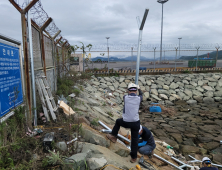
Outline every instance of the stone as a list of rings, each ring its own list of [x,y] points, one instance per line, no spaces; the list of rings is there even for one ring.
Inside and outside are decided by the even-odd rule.
[[[217,102],[221,102],[222,101],[222,97],[214,97],[214,100]]]
[[[63,142],[57,142],[56,145],[60,150],[65,151],[67,150],[67,146],[66,142],[62,141]]]
[[[200,143],[204,143],[211,142],[213,140],[211,138],[207,137],[202,137],[201,136],[197,137],[197,138]]]
[[[204,97],[203,100],[204,103],[208,103],[209,104],[210,103],[214,103],[214,99],[209,97]]]
[[[103,157],[101,158],[88,158],[86,162],[87,162],[87,165],[90,170],[99,170],[107,164],[107,160]]]
[[[212,150],[217,148],[218,146],[219,148],[220,143],[218,142],[208,142],[210,143],[206,143],[203,147],[208,150]]]
[[[190,97],[194,96],[193,95],[192,91],[191,91],[187,89],[186,90],[185,88],[184,93]]]
[[[107,147],[111,146],[110,145],[110,141],[103,136],[98,133],[97,135],[97,133],[90,130],[86,128],[83,128],[83,138],[84,138],[86,142],[102,146]]]
[[[207,92],[203,94],[203,95],[207,97],[212,98],[214,95],[213,91],[207,91]]]
[[[149,92],[145,92],[143,95],[143,98],[148,99],[150,96]]]
[[[197,102],[202,103],[203,102],[203,98],[200,96],[193,96],[193,97]]]
[[[185,145],[195,146],[195,145],[192,139],[190,139],[192,138],[188,139],[184,141],[183,142],[184,146]]]
[[[161,129],[154,129],[152,130],[155,135],[159,137],[167,137],[167,134]]]
[[[157,95],[151,94],[150,96],[155,99],[159,101],[161,101],[161,99],[156,96]]]
[[[189,100],[186,102],[190,105],[194,105],[197,104],[197,101],[195,100]]]
[[[127,88],[127,86],[125,82],[122,82],[119,86],[122,88]]]
[[[222,163],[222,154],[213,154],[213,161],[216,163],[221,165]]]
[[[195,87],[191,85],[185,85],[185,89],[195,89]]]
[[[152,82],[149,80],[145,82],[147,83],[146,84],[149,86],[151,86]]]
[[[116,89],[118,89],[119,83],[118,82],[114,82],[113,85],[115,88]]]
[[[85,162],[89,156],[88,153],[78,153],[74,155],[73,155],[64,161],[65,162],[71,164],[68,166],[74,169],[85,170]]]
[[[109,86],[110,90],[113,91],[116,89],[112,86]]]
[[[150,90],[149,86],[145,86],[145,89],[148,93]]]
[[[175,89],[179,87],[179,85],[173,82],[170,84],[170,89]]]
[[[181,100],[181,97],[175,94],[171,94],[171,96],[172,96],[177,100]]]
[[[155,95],[158,96],[158,93],[156,89],[151,89],[150,93]]]
[[[202,86],[204,84],[203,81],[199,80],[198,82],[198,86]]]
[[[87,100],[89,105],[92,106],[100,106],[100,104],[95,100],[91,98],[86,98],[86,100]]]
[[[165,85],[163,85],[163,89],[165,90],[169,90],[169,86]]]
[[[182,92],[180,91],[177,93],[178,97],[179,95],[182,100],[186,95]]]
[[[165,101],[166,105],[171,106],[175,105],[173,104],[175,103],[170,102],[172,101],[166,100]]]
[[[108,87],[106,84],[102,83],[102,85],[101,83],[99,87],[103,89],[109,88]]]
[[[197,90],[201,92],[204,92],[204,89],[199,86],[197,86],[196,89]]]
[[[193,81],[191,81],[190,84],[195,87],[198,86],[196,85],[198,84]]]
[[[222,97],[222,91],[216,91],[215,93],[214,91],[214,96],[217,97]]]
[[[168,100],[168,97],[164,94],[159,94],[159,98],[161,99]]]
[[[189,85],[189,82],[186,80],[181,81],[185,84]]]
[[[120,77],[119,82],[121,83],[126,79],[124,77]]]
[[[180,145],[180,148],[183,154],[192,154],[190,153],[198,154],[199,152],[199,148],[194,146],[184,145]]]
[[[215,82],[208,82],[208,86],[209,86],[213,88],[218,84]]]
[[[101,85],[100,84],[99,82],[95,81],[92,82],[92,83],[97,86]]]
[[[171,135],[178,143],[182,143],[183,141],[182,136],[178,133],[170,133],[170,137]]]
[[[164,137],[159,137],[160,139],[161,140],[165,142],[171,146],[175,149],[179,150],[179,146],[177,142],[168,138]]]
[[[169,95],[169,91],[165,90],[160,90],[159,88],[158,93],[161,94]]]
[[[114,92],[113,95],[116,96],[120,96],[120,94],[116,92]]]
[[[208,91],[213,91],[212,87],[208,86],[203,86],[204,89]]]
[[[203,95],[200,91],[196,90],[192,90],[193,96],[201,96],[202,98]]]

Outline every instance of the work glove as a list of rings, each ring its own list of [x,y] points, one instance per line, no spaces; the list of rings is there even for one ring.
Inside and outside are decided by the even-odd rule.
[[[140,89],[140,87],[141,86],[137,85],[137,89]]]

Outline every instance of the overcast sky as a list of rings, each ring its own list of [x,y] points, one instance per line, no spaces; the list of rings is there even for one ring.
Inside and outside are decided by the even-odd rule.
[[[160,44],[161,26],[161,5],[155,0],[112,0],[108,1],[104,0],[52,0],[41,0],[44,9],[54,20],[58,28],[62,30],[62,34],[72,45],[79,44],[79,40],[86,44],[106,44],[106,40],[105,37],[110,37],[109,43],[114,45],[123,44],[137,44],[139,31],[136,19],[137,15],[142,20],[145,9],[148,8],[149,12],[143,31],[143,44]],[[198,44],[211,44],[222,43],[222,22],[221,18],[222,12],[222,0],[169,0],[164,6],[163,44],[178,44],[178,37],[182,37],[181,44],[189,44],[193,43]],[[0,33],[15,38],[13,39],[21,40],[21,17],[19,12],[12,6],[8,0],[0,0],[0,16],[1,20],[0,25]],[[21,4],[23,0],[18,0]]]

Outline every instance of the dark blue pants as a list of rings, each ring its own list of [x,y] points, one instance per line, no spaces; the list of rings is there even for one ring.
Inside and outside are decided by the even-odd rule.
[[[156,148],[156,144],[152,145],[146,145],[139,148],[139,153],[143,155],[150,155],[152,151]]]
[[[140,128],[140,120],[136,122],[127,122],[123,121],[123,118],[119,118],[121,119],[117,119],[115,124],[111,133],[112,135],[117,136],[118,132],[120,128],[120,126],[121,126],[125,128],[130,128],[131,130],[131,152],[130,154],[133,159],[137,158],[138,142],[138,132]]]

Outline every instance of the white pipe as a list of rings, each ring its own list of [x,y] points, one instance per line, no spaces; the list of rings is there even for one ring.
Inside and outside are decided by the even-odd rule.
[[[195,160],[191,161],[188,162],[201,162],[203,161],[198,160],[190,155],[187,155],[191,158]],[[221,167],[222,169],[222,165],[219,165],[217,164],[212,163],[210,164],[218,167]]]
[[[177,166],[163,158],[155,154],[154,155],[155,157],[163,161],[176,168],[180,170],[184,170],[183,169]]]
[[[172,159],[181,164],[183,165],[179,167],[182,168],[187,167],[192,168],[193,166],[186,164],[183,162],[173,157],[171,157]]]
[[[98,121],[98,123],[108,130],[112,131],[111,130],[111,129],[102,122],[100,121]],[[126,141],[130,143],[131,143],[131,140],[130,140],[119,134],[117,136]]]

